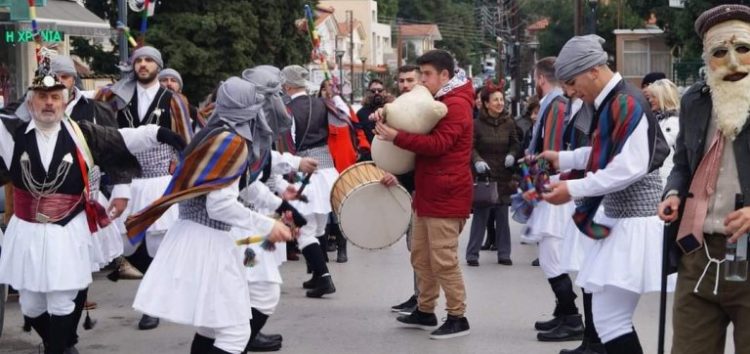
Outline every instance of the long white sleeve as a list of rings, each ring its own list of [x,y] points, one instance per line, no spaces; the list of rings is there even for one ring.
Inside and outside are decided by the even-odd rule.
[[[271,161],[272,165],[272,173],[284,175],[298,170],[302,158],[288,153],[280,153],[276,151],[272,151],[272,157]]]
[[[10,169],[10,165],[11,165],[14,147],[14,139],[11,133],[7,129],[4,124],[5,123],[0,122],[0,156],[3,160],[7,168]]]
[[[620,153],[615,156],[604,169],[589,173],[582,179],[568,181],[568,189],[571,196],[575,198],[596,196],[600,196],[622,190],[638,180],[647,174],[649,165],[648,121],[644,115],[635,129],[625,143]]]
[[[257,180],[240,192],[240,198],[247,203],[253,204],[256,210],[261,211],[275,211],[282,204],[282,199],[277,196],[263,183]]]
[[[149,124],[147,125],[143,125],[137,128],[124,128],[118,129],[125,143],[128,150],[132,153],[138,153],[150,150],[157,147],[161,143],[157,140],[157,136],[159,129],[158,125]]]
[[[111,197],[113,199],[131,199],[132,195],[131,194],[130,185],[129,183],[127,184],[118,184],[114,185],[112,190]]]
[[[561,171],[565,171],[573,169],[577,170],[581,170],[585,169],[588,162],[588,159],[592,148],[587,146],[576,149],[572,151],[559,151],[559,162]]]
[[[255,234],[265,236],[271,233],[275,220],[248,209],[238,200],[239,194],[239,181],[237,180],[229,186],[209,193],[207,196],[206,205],[208,216],[212,219],[224,222],[228,224],[248,230]]]

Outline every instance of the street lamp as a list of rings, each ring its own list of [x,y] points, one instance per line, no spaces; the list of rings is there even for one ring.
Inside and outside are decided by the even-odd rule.
[[[344,79],[343,68],[343,64],[342,60],[345,53],[345,51],[343,50],[336,50],[335,53],[337,59],[337,63],[339,70],[339,92],[342,96],[343,98],[343,85]]]
[[[598,0],[588,0],[589,7],[591,8],[590,21],[590,34],[596,34],[596,28],[597,12]]]
[[[527,44],[530,49],[531,48],[534,65],[536,65],[537,59],[537,50],[541,44],[535,39],[533,40]],[[535,73],[532,72],[532,74],[530,80],[530,86],[531,90],[529,91],[533,94],[536,94],[535,77]]]
[[[362,94],[364,99],[366,87],[365,80],[365,73],[366,69],[365,65],[367,60],[367,57],[363,56],[359,58],[362,63]]]

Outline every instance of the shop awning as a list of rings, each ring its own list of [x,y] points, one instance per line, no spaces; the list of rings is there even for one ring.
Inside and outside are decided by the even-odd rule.
[[[108,22],[102,19],[84,7],[80,5],[74,0],[48,0],[46,6],[37,8],[37,19],[40,29],[56,30],[72,36],[97,37],[109,37],[114,33]],[[21,23],[22,28],[31,28],[30,22]]]

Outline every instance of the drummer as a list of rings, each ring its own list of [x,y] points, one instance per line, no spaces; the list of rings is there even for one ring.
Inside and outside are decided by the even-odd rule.
[[[382,121],[382,109],[376,112],[376,132],[378,139],[393,142],[395,146],[416,153],[415,185],[416,189],[413,205],[415,212],[412,228],[412,241],[411,262],[416,272],[419,292],[417,309],[409,315],[402,315],[396,320],[410,327],[430,328],[437,326],[437,318],[434,312],[441,287],[445,291],[448,316],[443,325],[430,334],[432,339],[447,339],[469,334],[469,323],[464,315],[466,310],[466,293],[462,274],[458,262],[458,237],[463,228],[470,213],[474,180],[469,169],[473,134],[472,110],[474,99],[474,91],[471,82],[460,69],[456,71],[454,57],[445,50],[432,50],[417,58],[421,74],[421,82],[440,101],[448,107],[448,113],[429,134],[412,134],[392,128]]]
[[[409,92],[420,82],[420,74],[419,67],[415,65],[405,65],[398,68],[398,73],[397,80],[399,95]],[[412,196],[414,192],[414,172],[409,172],[396,176],[385,171],[385,175],[380,182],[389,187],[401,184]],[[413,281],[414,293],[405,301],[391,307],[391,311],[404,315],[409,315],[417,308],[417,299],[419,292],[417,285],[417,278],[415,272]],[[407,248],[411,253],[411,227],[407,230],[406,239]]]

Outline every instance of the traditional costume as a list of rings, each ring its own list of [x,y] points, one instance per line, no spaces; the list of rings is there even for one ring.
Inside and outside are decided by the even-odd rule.
[[[746,213],[750,202],[750,129],[747,124],[750,107],[750,79],[747,74],[750,67],[750,7],[739,5],[720,5],[704,12],[695,23],[696,32],[703,40],[703,51],[707,69],[706,82],[695,83],[682,97],[679,121],[679,135],[675,144],[674,165],[665,189],[667,198],[675,195],[680,198],[679,221],[672,222],[672,232],[676,232],[676,241],[672,248],[672,265],[677,271],[677,284],[674,297],[672,354],[724,354],[728,323],[732,324],[735,353],[750,353],[750,281],[727,281],[723,275],[729,259],[725,259],[727,240],[733,232],[730,227],[740,227],[728,222],[735,208],[737,194],[744,199],[741,210]]]
[[[313,158],[318,161],[318,169],[309,178],[309,182],[303,194],[309,202],[295,201],[290,203],[302,213],[307,221],[306,225],[300,229],[299,246],[313,273],[312,278],[304,283],[303,287],[307,289],[306,296],[316,299],[336,291],[325,261],[325,249],[321,247],[319,238],[327,237],[325,232],[329,214],[331,212],[330,195],[334,183],[338,176],[328,143],[328,109],[322,99],[311,97],[304,91],[309,74],[305,68],[295,65],[285,67],[282,71],[282,84],[297,91],[292,95],[288,107],[293,117],[293,126],[288,137],[290,143],[288,147],[298,156]],[[297,184],[298,190],[302,184]]]
[[[663,224],[655,214],[662,184],[657,171],[668,152],[668,148],[649,106],[639,90],[626,83],[618,73],[614,72],[593,101],[596,111],[590,146],[559,153],[560,170],[585,170],[584,178],[565,181],[571,198],[582,199],[573,216],[580,231],[597,241],[585,259],[575,283],[592,293],[592,308],[595,326],[608,353],[643,353],[633,326],[632,317],[641,294],[661,290],[661,285],[659,267],[661,263],[662,242],[657,236],[662,230]],[[604,67],[608,57],[601,46],[602,38],[595,36],[573,37],[566,43],[556,60],[555,67],[558,80],[563,81],[588,79],[580,75],[593,68],[599,68],[601,75],[609,71]],[[601,204],[605,212],[597,214]]]
[[[117,119],[119,127],[137,127],[145,125],[154,125],[168,128],[179,134],[188,142],[193,134],[188,109],[188,104],[182,96],[161,87],[155,78],[149,87],[137,81],[135,73],[126,73],[124,77],[110,88],[99,93],[99,99],[109,102],[117,112]],[[135,155],[143,169],[140,175],[133,179],[130,185],[128,206],[119,219],[121,230],[125,230],[124,223],[126,217],[144,208],[161,196],[171,180],[170,170],[179,153],[165,144],[151,150]],[[124,254],[127,260],[141,272],[145,273],[158,249],[166,231],[177,221],[178,208],[174,207],[167,211],[147,229],[145,241],[134,245],[126,240],[124,244]],[[140,57],[147,57],[153,60],[160,69],[164,67],[160,52],[152,47],[145,46],[133,51],[130,61],[131,67]],[[144,315],[139,322],[139,329],[146,330],[156,328],[159,320]]]
[[[554,319],[547,321],[539,321],[534,325],[539,332],[536,339],[542,341],[580,340],[584,330],[582,318],[575,303],[577,296],[573,289],[573,284],[569,276],[562,266],[561,249],[565,238],[573,236],[569,227],[574,206],[572,201],[562,205],[554,205],[541,200],[535,207],[527,223],[527,238],[538,242],[539,256],[539,264],[551,287],[556,299],[556,305],[553,313]],[[565,150],[566,132],[572,116],[566,116],[569,100],[564,96],[561,88],[556,86],[543,97],[538,118],[533,130],[534,134],[529,147],[530,153],[537,154],[547,150],[560,151]],[[551,176],[552,181],[560,176]]]
[[[61,353],[69,347],[74,328],[74,300],[81,290],[87,288],[92,280],[91,274],[90,247],[92,234],[110,222],[103,208],[97,202],[98,168],[113,173],[136,175],[140,169],[134,155],[165,141],[171,141],[180,148],[185,145],[175,142],[173,134],[158,127],[116,130],[84,122],[78,124],[64,115],[64,103],[60,104],[57,121],[40,123],[32,112],[29,122],[18,119],[2,119],[0,126],[0,156],[9,170],[14,193],[14,214],[8,226],[2,246],[4,250],[0,259],[0,283],[9,284],[19,291],[21,309],[27,322],[37,331],[45,344],[45,353]],[[46,94],[45,119],[49,120],[49,110],[55,110],[54,95],[64,96],[64,86],[52,76],[40,75],[34,80],[27,101],[35,102],[35,95]]]
[[[136,310],[177,323],[197,327],[191,353],[240,353],[244,351],[251,334],[251,304],[244,266],[244,255],[230,232],[231,227],[241,228],[253,235],[267,236],[274,227],[274,219],[259,214],[245,207],[238,199],[240,190],[253,181],[252,167],[271,145],[271,132],[261,117],[263,96],[256,94],[256,86],[235,76],[223,83],[218,91],[215,111],[208,124],[194,139],[184,152],[184,156],[163,196],[148,207],[127,219],[128,234],[136,242],[145,237],[145,231],[174,204],[179,204],[179,220],[169,229],[160,248],[140,286],[133,305]]]

